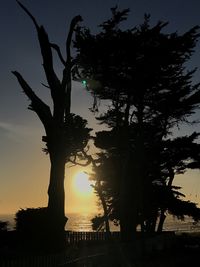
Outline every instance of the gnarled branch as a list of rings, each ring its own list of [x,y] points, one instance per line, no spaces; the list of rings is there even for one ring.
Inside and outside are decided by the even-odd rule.
[[[81,163],[76,161],[77,156],[75,155],[73,160],[71,157],[69,161],[74,164],[73,165],[73,166],[78,165],[84,167],[88,166],[91,162],[91,159],[88,158],[86,163]]]
[[[65,92],[65,113],[66,117],[70,112],[71,106],[71,73],[72,63],[70,47],[71,46],[72,36],[75,28],[78,22],[82,21],[82,20],[81,16],[77,16],[73,18],[70,25],[70,29],[67,37],[66,46],[66,52],[67,58],[65,66],[65,68],[63,71],[62,87]]]
[[[29,11],[20,1],[16,0],[16,1],[25,12],[26,12],[33,22],[37,30],[39,30],[39,26],[35,18],[34,17]]]
[[[29,109],[35,111],[43,124],[46,130],[47,130],[48,127],[52,120],[52,115],[49,106],[42,101],[34,92],[28,84],[23,78],[20,73],[19,73],[16,71],[12,71],[12,72],[16,77],[23,90],[23,91],[27,96],[31,102]]]
[[[51,49],[51,45],[49,41],[48,35],[45,30],[43,26],[39,26],[35,18],[34,17],[23,4],[16,0],[17,2],[20,6],[32,20],[36,28],[40,45],[41,52],[43,60],[43,65],[45,72],[46,77],[50,88],[51,92],[52,99],[54,103],[54,116],[58,118],[63,117],[64,109],[63,91],[61,85],[60,81],[57,76],[54,70],[53,65],[53,58]],[[63,101],[63,105],[61,104]]]
[[[59,57],[61,62],[62,62],[64,66],[66,65],[66,61],[64,59],[60,50],[60,48],[57,44],[51,43],[50,42],[51,47],[57,52],[58,56]]]

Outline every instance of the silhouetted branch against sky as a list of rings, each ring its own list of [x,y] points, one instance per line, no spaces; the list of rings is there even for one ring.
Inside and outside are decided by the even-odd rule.
[[[0,213],[13,213],[21,207],[46,205],[46,186],[48,182],[48,162],[45,155],[41,154],[41,135],[44,135],[41,125],[34,114],[26,111],[27,99],[22,96],[14,78],[9,71],[17,69],[26,79],[36,95],[40,96],[46,104],[52,102],[49,98],[50,89],[43,88],[41,82],[45,84],[43,70],[41,64],[41,56],[38,41],[31,27],[29,18],[22,13],[15,1],[2,1],[0,11],[1,37],[0,50],[1,54],[0,75],[1,88],[0,93],[0,126],[0,143],[1,147],[0,160]],[[78,14],[82,16],[84,25],[89,26],[94,33],[99,31],[98,25],[110,18],[110,7],[116,7],[116,0],[98,1],[86,1],[78,0],[70,1],[60,0],[24,1],[17,1],[23,4],[36,16],[35,27],[39,27],[40,22],[44,25],[51,37],[51,44],[58,44],[63,59],[61,64],[55,60],[54,71],[59,74],[64,66],[66,47],[66,33],[70,27],[70,20]],[[166,28],[166,32],[175,32],[182,33],[196,25],[200,25],[200,1],[176,0],[171,1],[141,0],[119,0],[117,3],[120,9],[130,8],[130,14],[127,21],[122,22],[123,28],[129,28],[133,25],[138,25],[143,21],[144,13],[151,14],[151,23],[153,24],[159,20],[169,22]],[[72,112],[77,113],[89,119],[90,127],[101,128],[86,107],[92,104],[92,99],[80,83],[73,82],[72,99]],[[188,197],[192,192],[195,202],[200,202],[199,196],[200,186],[199,173],[193,171],[187,176],[180,177],[179,182]],[[200,43],[198,42],[193,56],[188,65],[190,69],[198,67],[197,71],[193,79],[194,84],[199,79],[200,53]],[[80,210],[84,207],[79,204],[71,191],[67,189],[67,199],[71,204],[69,210]],[[176,135],[191,133],[191,128],[183,127],[176,131]],[[192,125],[192,130],[200,131],[199,126]],[[68,179],[70,180],[77,169],[73,169]],[[199,119],[199,112],[192,118]],[[22,183],[27,190],[21,190]],[[87,206],[91,206],[94,199]],[[194,197],[197,192],[198,198]],[[28,174],[30,179],[26,179]]]

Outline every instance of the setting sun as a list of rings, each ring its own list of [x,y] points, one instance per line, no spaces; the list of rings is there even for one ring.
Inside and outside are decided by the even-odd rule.
[[[91,186],[92,182],[88,180],[90,179],[89,178],[87,174],[88,173],[82,172],[78,172],[74,177],[73,181],[74,187],[77,192],[78,193],[84,195],[89,195],[93,192],[93,188]]]

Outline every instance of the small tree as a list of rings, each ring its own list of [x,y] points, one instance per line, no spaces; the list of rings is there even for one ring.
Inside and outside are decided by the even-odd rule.
[[[0,221],[0,233],[3,232],[7,232],[9,223],[6,221]]]
[[[164,186],[166,192],[172,191],[174,187],[173,182],[176,175],[180,174],[184,174],[189,169],[200,169],[200,145],[196,141],[200,135],[195,132],[189,136],[178,137],[173,139],[169,139],[164,141],[160,157],[161,158],[160,163],[161,174],[160,185]],[[163,226],[165,218],[165,213],[167,210],[180,219],[179,212],[175,207],[179,205],[184,219],[184,206],[185,208],[185,215],[191,216],[196,220],[200,219],[200,210],[195,203],[183,201],[181,198],[180,200],[176,191],[175,193],[178,197],[170,196],[168,200],[167,197],[159,200],[159,218],[158,231],[162,231]],[[165,194],[166,197],[170,194]],[[174,204],[174,209],[173,207],[172,203]],[[191,212],[189,208],[190,208],[191,206]],[[176,202],[178,203],[176,206]]]

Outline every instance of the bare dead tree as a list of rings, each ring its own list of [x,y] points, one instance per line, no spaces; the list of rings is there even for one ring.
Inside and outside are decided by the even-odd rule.
[[[31,87],[25,80],[19,72],[15,71],[12,72],[16,77],[25,94],[26,94],[30,101],[29,109],[30,109],[36,113],[44,127],[46,135],[42,139],[46,144],[50,159],[51,166],[50,175],[50,179],[48,191],[48,208],[50,213],[55,220],[52,226],[56,230],[63,231],[66,222],[65,211],[65,198],[64,187],[65,165],[72,153],[72,151],[76,151],[77,147],[72,134],[72,129],[74,124],[78,124],[78,131],[82,128],[84,137],[79,143],[81,143],[81,147],[85,145],[88,137],[89,130],[84,130],[86,123],[81,117],[71,114],[71,92],[72,88],[71,79],[71,72],[73,65],[70,48],[74,31],[78,23],[82,20],[81,16],[77,16],[72,19],[66,42],[66,59],[61,53],[59,46],[50,42],[44,27],[39,25],[34,17],[22,3],[16,0],[19,5],[31,19],[37,32],[43,61],[43,66],[48,85],[44,85],[50,91],[53,104],[52,112],[48,105],[36,95],[34,91]],[[64,67],[63,72],[62,79],[59,79],[54,69],[52,50],[56,51],[59,58]]]

